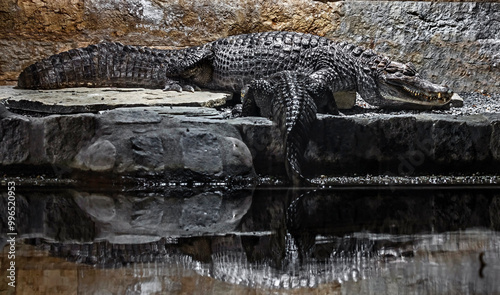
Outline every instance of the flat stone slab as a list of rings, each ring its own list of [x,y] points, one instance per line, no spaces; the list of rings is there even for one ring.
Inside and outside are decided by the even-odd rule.
[[[8,108],[32,112],[65,114],[74,113],[94,112],[122,107],[149,106],[184,106],[215,107],[223,105],[232,98],[232,94],[227,93],[200,91],[194,92],[183,92],[165,91],[158,89],[130,88],[70,88],[51,90],[36,90],[16,89],[11,86],[0,86],[0,100],[5,100],[5,103]]]

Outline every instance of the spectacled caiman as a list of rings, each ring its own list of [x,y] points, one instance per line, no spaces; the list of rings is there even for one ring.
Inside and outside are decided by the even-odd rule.
[[[452,92],[448,87],[435,84],[421,77],[411,63],[400,63],[361,47],[344,42],[339,43],[324,37],[309,34],[277,31],[230,36],[202,45],[183,49],[169,50],[152,49],[105,42],[83,48],[74,49],[51,56],[27,67],[19,76],[18,87],[32,89],[51,89],[69,87],[130,87],[161,88],[178,91],[192,91],[201,88],[242,93],[243,115],[259,115],[271,118],[280,128],[284,141],[288,177],[298,184],[304,179],[300,167],[309,139],[308,135],[318,112],[338,114],[333,94],[340,91],[356,91],[367,103],[378,106],[397,106],[406,103],[421,105],[445,105],[451,100]]]

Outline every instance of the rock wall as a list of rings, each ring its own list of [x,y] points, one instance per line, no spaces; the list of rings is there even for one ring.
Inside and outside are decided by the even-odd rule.
[[[354,1],[345,3],[343,7],[343,17],[339,27],[326,35],[335,39],[341,39],[368,47],[401,61],[410,61],[416,65],[422,75],[434,81],[443,82],[456,91],[465,91],[500,92],[500,3],[489,3],[467,2],[463,3],[433,2]]]
[[[442,175],[456,175],[471,173],[497,173],[500,162],[500,114],[495,113],[461,116],[423,113],[419,114],[392,115],[382,114],[375,116],[348,116],[338,117],[327,115],[320,115],[311,132],[311,139],[305,154],[305,164],[302,168],[305,176],[362,174],[408,176],[437,174]],[[253,122],[249,125],[246,118],[238,118],[243,139],[253,156],[255,169],[260,174],[285,174],[279,170],[284,167],[281,145],[274,139],[277,135],[273,129]]]
[[[0,119],[0,170],[16,176],[18,166],[25,175],[39,175],[42,167],[59,177],[94,175],[104,175],[108,182],[123,176],[177,180],[194,179],[254,178],[256,174],[277,176],[284,175],[284,157],[278,128],[265,118],[247,117],[228,119],[214,109],[195,107],[137,107],[133,108],[120,108],[96,114],[53,115],[42,117],[30,117],[13,115]],[[306,176],[316,177],[322,175],[334,176],[358,174],[409,176],[434,174],[449,175],[498,173],[500,162],[500,113],[490,113],[458,116],[450,114],[419,113],[396,115],[384,114],[336,116],[320,115],[310,133],[311,140],[305,154],[306,161],[302,168]]]
[[[87,173],[104,173],[109,182],[113,175],[122,175],[136,177],[158,177],[172,180],[183,179],[224,179],[228,177],[255,177],[251,155],[237,128],[224,122],[216,110],[205,108],[173,107],[145,108],[121,108],[98,114],[56,115],[38,118],[15,115],[0,119],[0,169],[15,174],[19,169],[27,173],[31,173],[32,168],[40,173],[47,169],[47,173],[54,173],[59,177],[74,176]]]
[[[198,44],[229,35],[261,31],[284,30],[307,32],[353,42],[375,49],[396,59],[415,63],[424,75],[438,82],[446,82],[457,91],[474,91],[499,92],[500,82],[498,75],[500,64],[500,3],[476,2],[441,2],[370,1],[336,2],[305,0],[287,0],[279,1],[251,0],[237,1],[223,0],[211,1],[175,0],[169,1],[159,0],[3,0],[0,5],[0,84],[14,84],[20,71],[28,65],[39,59],[58,52],[104,40],[119,41],[126,44],[176,48]]]

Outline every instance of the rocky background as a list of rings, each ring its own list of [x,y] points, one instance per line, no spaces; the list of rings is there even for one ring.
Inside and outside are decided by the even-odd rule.
[[[412,61],[423,75],[437,82],[447,83],[456,91],[499,92],[500,86],[499,72],[500,66],[500,3],[482,2],[416,2],[394,1],[345,1],[339,2],[304,0],[244,0],[240,1],[222,0],[85,0],[1,0],[0,5],[0,84],[15,84],[19,73],[23,68],[36,61],[51,54],[105,40],[119,41],[126,44],[173,48],[195,45],[235,34],[274,30],[287,30],[312,33],[336,39],[349,41],[369,47],[402,61]]]

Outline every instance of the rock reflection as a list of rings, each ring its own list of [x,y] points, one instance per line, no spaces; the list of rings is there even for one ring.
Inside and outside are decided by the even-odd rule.
[[[130,269],[136,278],[145,278],[132,288],[139,289],[164,290],[166,284],[175,289],[183,289],[184,277],[194,275],[249,288],[283,289],[318,288],[332,284],[346,290],[359,293],[386,293],[390,290],[418,293],[475,292],[500,293],[495,277],[500,275],[499,199],[500,192],[494,189],[434,190],[299,190],[277,189],[233,190],[223,189],[203,190],[177,188],[160,192],[87,192],[72,190],[53,192],[19,192],[18,218],[26,220],[19,232],[26,242],[57,257],[107,270]]]
[[[245,215],[251,204],[251,191],[232,191],[224,192],[220,190],[208,191],[200,191],[184,189],[163,193],[139,193],[135,195],[118,194],[110,196],[99,194],[92,194],[73,191],[72,194],[75,201],[82,210],[89,215],[99,230],[96,238],[105,240],[111,243],[125,244],[144,243],[156,241],[163,237],[175,238],[176,237],[187,236],[191,237],[201,235],[226,233],[235,231],[241,219]]]

